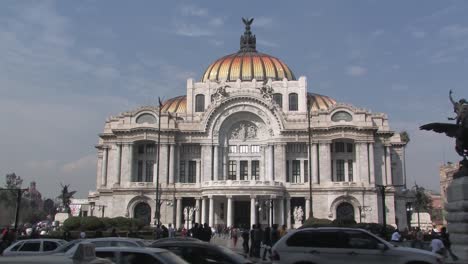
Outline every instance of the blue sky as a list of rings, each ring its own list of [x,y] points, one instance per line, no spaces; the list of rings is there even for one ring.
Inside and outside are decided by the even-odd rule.
[[[415,181],[424,186],[438,191],[438,167],[445,161],[459,160],[453,150],[453,141],[440,135],[418,131],[419,125],[433,121],[442,121],[452,115],[447,90],[452,89],[456,98],[468,96],[467,82],[468,34],[468,3],[464,1],[201,1],[23,1],[5,0],[0,11],[0,145],[0,176],[13,171],[28,181],[38,180],[38,187],[48,198],[58,195],[60,182],[70,184],[82,198],[95,187],[97,134],[101,132],[106,118],[142,105],[154,104],[159,96],[167,98],[185,93],[186,78],[199,79],[207,66],[215,59],[238,50],[243,27],[241,17],[255,17],[252,30],[257,37],[257,50],[279,57],[299,76],[307,76],[310,91],[327,95],[339,101],[389,115],[392,128],[397,131],[407,130],[412,138],[407,150],[407,169],[410,184]]]

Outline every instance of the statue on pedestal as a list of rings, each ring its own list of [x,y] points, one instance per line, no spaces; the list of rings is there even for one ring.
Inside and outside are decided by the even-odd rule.
[[[302,224],[304,214],[303,210],[301,206],[296,206],[294,209],[293,216],[294,214],[294,224],[295,228],[299,228]]]
[[[61,195],[57,197],[60,198],[62,202],[61,207],[60,205],[59,211],[63,213],[71,213],[70,207],[71,201],[71,199],[76,192],[77,191],[68,191],[68,189],[69,185],[62,185],[61,183],[62,188]]]

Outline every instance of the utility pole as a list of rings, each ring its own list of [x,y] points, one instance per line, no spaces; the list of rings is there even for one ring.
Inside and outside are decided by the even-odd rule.
[[[307,106],[308,132],[308,148],[309,152],[308,159],[308,170],[309,190],[309,200],[310,198],[309,207],[309,219],[313,220],[313,215],[312,194],[312,158],[311,160],[312,153],[311,124],[310,118],[311,118],[310,114],[311,108],[311,101],[309,95],[307,98]]]
[[[383,228],[382,232],[383,234],[385,239],[386,233],[387,224],[386,213],[386,188],[389,187],[404,187],[404,185],[376,185],[376,187],[380,194],[382,198],[382,210],[383,222],[382,220]]]

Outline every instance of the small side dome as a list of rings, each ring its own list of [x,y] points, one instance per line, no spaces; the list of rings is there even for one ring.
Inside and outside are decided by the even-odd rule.
[[[163,102],[161,111],[163,112],[176,113],[186,113],[187,107],[187,103],[186,96],[178,96],[167,100]]]
[[[333,106],[337,103],[335,100],[327,96],[322,95],[314,93],[308,93],[308,99],[312,100],[311,101],[310,111],[311,110],[312,111],[327,110]]]

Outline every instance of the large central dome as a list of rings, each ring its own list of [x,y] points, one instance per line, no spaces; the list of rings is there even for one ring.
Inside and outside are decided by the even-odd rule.
[[[246,29],[240,41],[240,50],[236,53],[225,56],[212,63],[207,69],[203,75],[202,82],[209,80],[212,81],[235,81],[239,79],[243,81],[249,81],[254,79],[259,80],[266,80],[270,79],[275,80],[281,80],[285,78],[289,80],[294,80],[296,79],[293,73],[287,65],[277,58],[266,54],[257,52],[256,47],[256,36],[251,34],[250,27],[253,19],[249,20],[243,19]]]

